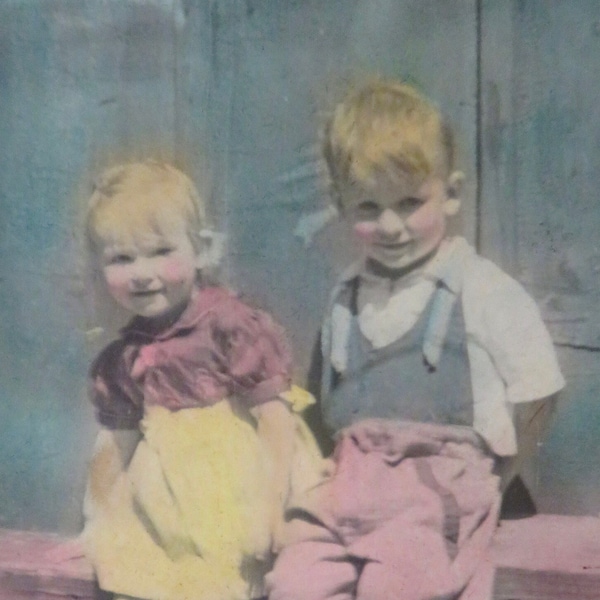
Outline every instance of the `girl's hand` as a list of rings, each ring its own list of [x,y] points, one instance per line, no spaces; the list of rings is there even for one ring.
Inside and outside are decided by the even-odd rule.
[[[284,526],[284,512],[289,495],[291,467],[295,441],[295,424],[293,415],[288,404],[278,398],[255,407],[251,411],[257,422],[258,435],[264,446],[272,466],[272,485],[268,492],[270,516],[269,521],[271,531],[273,551],[277,553],[282,543]]]
[[[68,540],[66,540],[54,546],[44,553],[44,558],[54,565],[64,564],[66,562],[85,559],[85,555],[81,539],[79,537]]]
[[[285,545],[285,532],[286,524],[283,515],[283,511],[277,509],[273,511],[270,525],[271,529],[271,552],[274,554],[278,554]]]

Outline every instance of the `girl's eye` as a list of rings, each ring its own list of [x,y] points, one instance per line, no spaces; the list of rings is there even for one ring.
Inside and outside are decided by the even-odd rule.
[[[108,264],[127,264],[133,261],[133,257],[131,255],[123,254],[117,254],[112,256],[107,260]]]

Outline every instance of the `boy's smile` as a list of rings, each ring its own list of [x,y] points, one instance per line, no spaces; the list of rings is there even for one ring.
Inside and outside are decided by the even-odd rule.
[[[375,176],[368,184],[355,184],[347,188],[343,201],[344,206],[353,226],[353,231],[363,244],[367,256],[389,268],[400,269],[410,266],[435,250],[444,238],[446,230],[446,218],[459,210],[459,200],[448,197],[446,181],[434,175],[422,180],[407,176],[398,178],[385,174]]]

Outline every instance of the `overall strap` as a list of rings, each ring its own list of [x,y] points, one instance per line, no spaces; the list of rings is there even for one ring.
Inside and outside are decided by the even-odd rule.
[[[323,323],[321,333],[321,350],[323,362],[322,364],[320,398],[327,398],[331,393],[336,383],[334,376],[334,368],[332,362],[332,345],[333,328],[332,317],[335,305],[342,299],[353,317],[356,316],[358,308],[358,300],[359,277],[355,276],[350,279],[343,281],[336,286],[331,295],[326,313],[326,317]],[[347,348],[349,339],[343,339],[343,345]],[[346,332],[348,338],[349,338],[350,330]]]
[[[433,297],[431,301],[430,311],[424,332],[422,349],[424,361],[428,369],[432,371],[436,369],[439,362],[452,316],[455,304],[460,296],[452,292],[441,280],[437,282]]]

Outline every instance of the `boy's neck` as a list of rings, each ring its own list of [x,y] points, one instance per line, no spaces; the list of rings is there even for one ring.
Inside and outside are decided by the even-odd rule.
[[[368,257],[365,262],[365,270],[368,274],[395,282],[404,277],[410,274],[416,273],[418,270],[423,268],[435,255],[439,249],[439,245],[430,252],[412,263],[403,267],[397,268],[389,267],[372,258]]]

